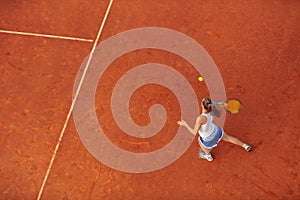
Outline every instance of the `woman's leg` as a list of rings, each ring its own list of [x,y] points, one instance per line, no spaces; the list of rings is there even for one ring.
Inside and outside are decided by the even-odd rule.
[[[228,142],[238,145],[242,147],[244,143],[242,142],[238,139],[234,137],[229,135],[224,132],[223,135],[222,139],[227,142]]]
[[[202,150],[206,155],[210,155],[211,149],[207,149],[203,146],[199,140],[198,138],[198,141],[199,145]]]
[[[198,138],[198,142],[202,150],[199,154],[199,157],[203,159],[205,159],[209,161],[213,161],[213,158],[210,152],[211,152],[211,149],[209,149],[205,148],[199,140]],[[204,155],[203,153],[204,151]]]
[[[251,149],[251,147],[245,143],[244,143],[238,139],[234,137],[229,135],[224,132],[223,135],[222,139],[227,142],[229,142],[237,145],[243,147],[246,151],[250,151]]]

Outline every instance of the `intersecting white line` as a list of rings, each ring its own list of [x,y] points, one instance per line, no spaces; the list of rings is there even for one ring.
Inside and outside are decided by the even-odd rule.
[[[114,0],[110,0],[109,4],[107,8],[106,12],[100,27],[95,40],[90,54],[89,55],[87,63],[84,70],[83,74],[81,78],[77,89],[75,94],[69,111],[62,129],[57,143],[53,154],[51,159],[46,173],[42,184],[38,195],[37,200],[40,200],[42,194],[49,175],[51,169],[61,143],[63,137],[67,126],[74,108],[76,100],[77,100],[78,96],[80,90],[84,79],[88,68],[92,59],[93,55],[99,40],[101,34],[105,23],[112,5],[113,1]]]
[[[94,41],[91,39],[78,38],[74,37],[62,36],[54,35],[44,34],[36,33],[32,33],[17,31],[4,30],[0,30],[0,33],[5,33],[9,34],[22,35],[30,36],[41,37],[50,38],[61,39],[77,41],[92,42]]]

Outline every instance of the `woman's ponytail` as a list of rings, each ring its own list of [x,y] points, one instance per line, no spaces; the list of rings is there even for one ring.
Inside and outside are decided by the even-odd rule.
[[[212,102],[210,98],[204,98],[202,101],[204,108],[209,112],[213,111],[212,110]]]

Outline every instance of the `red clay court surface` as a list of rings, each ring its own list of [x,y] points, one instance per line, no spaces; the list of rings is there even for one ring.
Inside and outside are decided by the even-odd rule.
[[[100,39],[100,42],[120,32],[141,27],[164,27],[183,33],[193,38],[205,48],[216,63],[224,81],[227,96],[241,99],[243,103],[242,111],[237,115],[226,115],[225,131],[253,145],[253,150],[250,154],[239,147],[223,142],[212,151],[215,159],[212,163],[198,159],[197,155],[199,150],[196,139],[187,151],[174,163],[160,170],[148,173],[134,174],[121,172],[107,167],[94,158],[84,147],[78,135],[72,117],[69,122],[40,199],[300,199],[300,167],[299,163],[300,143],[299,87],[300,83],[300,2],[296,0],[208,1],[165,0],[145,1],[114,0]],[[36,199],[38,195],[56,144],[71,104],[73,86],[76,74],[85,57],[89,54],[108,5],[108,0],[15,1],[1,0],[0,5],[0,29],[4,30],[65,36],[89,39],[93,41],[77,41],[4,33],[0,33],[0,135],[0,199]],[[164,104],[169,116],[163,132],[156,137],[142,142],[117,131],[120,135],[109,135],[114,144],[131,151],[146,152],[158,148],[171,140],[178,127],[175,122],[180,118],[178,104],[169,90],[152,84],[136,92],[132,100],[132,105],[139,105],[131,110],[138,124],[147,124],[146,108],[155,103]],[[108,91],[112,90],[111,86],[127,70],[136,65],[151,62],[163,63],[175,68],[183,74],[198,93],[198,101],[209,95],[205,83],[196,81],[198,75],[187,62],[166,52],[155,50],[139,50],[120,58],[109,67],[98,87]],[[105,125],[106,131],[117,130],[109,106],[109,92],[104,94],[97,92],[98,120]],[[143,95],[151,98],[143,99]]]

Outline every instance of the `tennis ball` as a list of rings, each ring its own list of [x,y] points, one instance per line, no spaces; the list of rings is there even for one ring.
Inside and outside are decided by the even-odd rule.
[[[204,80],[203,77],[199,76],[201,77],[198,77],[198,81],[200,81],[200,82]]]

